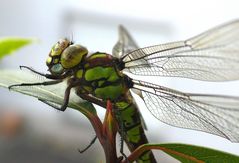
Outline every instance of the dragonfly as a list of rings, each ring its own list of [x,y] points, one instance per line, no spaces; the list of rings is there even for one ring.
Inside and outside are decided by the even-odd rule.
[[[147,137],[145,136],[142,117],[138,108],[131,94],[130,90],[140,96],[143,100],[147,108],[155,118],[167,124],[177,127],[201,131],[220,136],[234,142],[239,142],[239,97],[209,94],[186,93],[149,82],[132,78],[127,75],[127,73],[143,76],[157,76],[187,78],[205,81],[218,82],[235,80],[239,80],[239,20],[235,20],[211,29],[196,36],[186,40],[156,45],[143,48],[139,48],[126,29],[120,26],[119,31],[119,40],[113,48],[112,55],[102,52],[89,53],[87,49],[83,45],[74,44],[67,39],[60,39],[52,48],[46,62],[50,72],[49,74],[43,74],[29,67],[24,67],[40,75],[54,80],[40,83],[24,83],[11,86],[53,85],[61,82],[66,79],[68,83],[65,91],[64,104],[60,107],[54,108],[63,111],[67,108],[71,89],[75,89],[78,96],[83,99],[101,106],[105,107],[105,101],[110,100],[114,105],[114,110],[117,110],[117,120],[123,131],[121,135],[131,151],[132,151],[142,144],[148,143]],[[141,156],[138,161],[147,162],[156,162],[153,153],[150,151]]]

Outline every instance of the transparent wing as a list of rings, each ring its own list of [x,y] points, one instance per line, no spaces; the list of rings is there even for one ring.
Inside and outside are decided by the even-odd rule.
[[[113,48],[112,53],[112,55],[118,58],[122,58],[125,55],[139,48],[137,44],[126,29],[126,28],[121,25],[120,25],[118,29],[119,33],[119,38],[117,42]],[[142,125],[145,130],[147,130],[147,127],[143,117],[141,113],[140,112],[140,117]],[[138,62],[142,64],[144,64],[148,62],[140,61]]]
[[[150,112],[158,119],[163,122],[173,126],[185,128],[202,131],[223,137],[228,139],[233,142],[239,142],[239,98],[230,96],[210,95],[196,94],[184,93],[164,87],[140,81],[134,80],[134,88],[141,91],[141,96]]]
[[[149,75],[164,76],[177,77],[190,78],[199,80],[212,81],[220,81],[235,80],[239,79],[239,20],[237,20],[212,29],[188,40],[164,44],[148,47],[136,50],[124,56],[122,59],[125,64],[125,70],[137,75]]]
[[[139,48],[138,46],[127,30],[121,25],[120,25],[118,30],[119,32],[119,38],[117,42],[113,48],[112,53],[112,55],[118,58],[120,58],[129,53]]]

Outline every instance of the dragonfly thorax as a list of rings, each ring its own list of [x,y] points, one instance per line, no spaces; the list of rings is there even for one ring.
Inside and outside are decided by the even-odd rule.
[[[115,100],[119,98],[127,91],[128,91],[128,87],[125,78],[128,78],[123,74],[122,74],[115,63],[115,58],[108,54],[99,52],[97,52],[86,58],[82,68],[80,68],[76,71],[75,76],[76,80],[81,80],[81,84],[80,85],[77,89],[78,94],[90,94],[94,96],[103,100],[112,99],[110,100]]]
[[[80,45],[75,45],[67,39],[61,39],[53,46],[50,53],[49,52],[49,56],[47,59],[46,63],[49,68],[49,70],[52,74],[56,74],[58,75],[62,74],[66,71],[80,64],[84,59],[88,53],[88,50],[84,47]]]

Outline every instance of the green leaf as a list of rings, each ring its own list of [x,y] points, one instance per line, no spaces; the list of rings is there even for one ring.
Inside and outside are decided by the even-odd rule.
[[[239,163],[239,156],[238,156],[228,153],[204,147],[197,146],[193,145],[182,144],[178,144],[174,143],[176,144],[146,144],[142,145],[132,152],[128,158],[130,161],[134,161],[141,155],[145,152],[149,151],[150,150],[160,150],[168,154],[183,163]],[[127,162],[123,161],[123,163]]]
[[[21,38],[4,38],[0,39],[0,59],[7,55],[8,55],[25,46],[33,42],[34,41],[33,39]]]
[[[30,86],[14,87],[10,90],[22,93],[39,99],[45,101],[50,104],[57,105],[61,105],[63,104],[64,94],[66,87],[66,81],[65,81],[58,84],[46,86]],[[8,88],[9,86],[14,84],[29,83],[33,83],[47,81],[51,81],[41,76],[25,70],[0,70],[0,87]],[[70,97],[69,105],[68,106],[74,109],[78,110],[84,114],[92,114],[96,115],[96,111],[93,105],[90,103],[86,101],[81,99],[80,97],[76,95],[74,89],[72,89]]]
[[[239,156],[216,150],[198,146],[182,144],[161,144],[157,146],[159,146],[161,150],[183,163],[193,163],[198,162],[203,163],[201,162],[212,163],[238,163],[239,161]]]

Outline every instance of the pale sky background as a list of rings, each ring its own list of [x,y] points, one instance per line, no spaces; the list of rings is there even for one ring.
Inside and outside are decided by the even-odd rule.
[[[65,36],[70,37],[72,33],[74,41],[87,47],[89,51],[103,51],[111,54],[112,48],[116,41],[118,36],[117,26],[120,24],[124,25],[130,32],[140,47],[181,40],[189,38],[211,28],[231,20],[238,19],[239,15],[239,1],[235,0],[203,0],[199,1],[183,0],[179,1],[167,0],[145,0],[141,1],[137,0],[133,0],[129,1],[125,0],[116,1],[112,0],[47,0],[36,1],[28,0],[0,0],[0,37],[12,36],[31,37],[37,38],[42,42],[26,47],[15,54],[5,58],[0,63],[0,68],[18,68],[19,65],[27,65],[43,72],[47,70],[45,63],[46,58],[51,47],[58,39]],[[0,89],[1,106],[7,106],[11,103],[12,107],[16,106],[20,108],[19,112],[22,112],[31,120],[35,130],[44,138],[44,134],[56,139],[60,142],[73,142],[71,144],[80,143],[80,139],[84,139],[84,147],[90,140],[94,134],[89,124],[81,114],[73,110],[69,109],[64,113],[60,113],[32,98],[19,94],[10,92],[4,89]],[[183,143],[199,145],[213,148],[225,151],[239,155],[239,143],[233,143],[220,137],[200,132],[177,128],[164,124],[153,117],[146,108],[140,99],[137,98],[148,128],[147,134],[151,143]],[[239,82],[215,83],[210,83],[188,80],[189,79],[151,78],[149,80],[161,85],[187,92],[214,93],[239,96]],[[157,151],[159,162],[166,161],[171,163],[178,162]],[[93,146],[95,152],[101,150],[97,141],[97,146]],[[69,129],[69,125],[73,121],[77,126]],[[89,128],[85,134],[82,134],[81,128]],[[75,147],[68,147],[69,152],[76,150]],[[102,108],[99,108],[100,114],[103,116]],[[100,155],[99,160],[105,158]],[[67,126],[62,125],[67,121]]]

